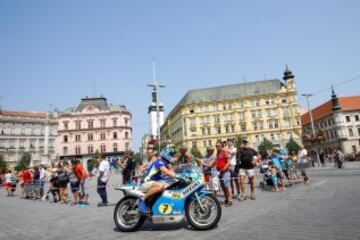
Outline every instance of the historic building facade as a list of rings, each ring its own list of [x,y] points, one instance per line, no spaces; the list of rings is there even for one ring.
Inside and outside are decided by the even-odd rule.
[[[56,113],[52,114],[32,112],[22,112],[0,110],[0,154],[6,157],[5,159],[11,167],[15,166],[21,158],[23,152],[27,152],[31,153],[32,159],[31,166],[35,166],[41,164],[50,165],[52,161],[56,160],[55,147],[55,141],[57,133],[57,120]]]
[[[77,108],[69,108],[59,115],[59,123],[58,134],[56,142],[56,150],[62,159],[72,157],[81,158],[85,164],[87,159],[91,158],[97,150],[104,155],[108,157],[118,157],[122,155],[126,149],[130,149],[132,142],[132,115],[124,105],[114,105],[108,104],[107,99],[103,97],[93,98],[82,98]]]
[[[331,100],[330,100],[313,109],[312,110],[315,132],[315,136],[313,136],[311,126],[310,116],[309,111],[301,116],[301,120],[303,129],[303,133],[304,143],[310,146],[312,144],[311,140],[317,139],[322,148],[340,148],[344,153],[349,154],[360,152],[360,96],[344,97],[337,97],[333,89],[332,92]]]
[[[277,79],[228,85],[223,86],[189,91],[185,95],[170,113],[161,129],[163,138],[169,138],[177,145],[184,143],[191,147],[195,146],[202,152],[207,145],[214,145],[216,141],[224,141],[230,138],[236,138],[239,134],[247,138],[251,146],[257,148],[260,142],[266,138],[277,145],[283,148],[291,137],[301,143],[301,128],[300,117],[296,95],[297,95],[294,76],[287,67],[284,73],[283,82]]]

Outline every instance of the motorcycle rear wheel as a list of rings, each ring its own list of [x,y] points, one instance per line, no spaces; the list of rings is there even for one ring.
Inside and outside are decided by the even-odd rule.
[[[127,232],[131,232],[137,230],[144,222],[146,218],[145,216],[141,215],[138,211],[138,207],[136,206],[136,202],[137,198],[131,196],[127,196],[123,198],[116,204],[113,215],[113,217],[115,224],[120,231]],[[136,211],[139,213],[137,214],[128,214],[127,211]]]
[[[187,219],[191,226],[198,230],[208,230],[214,228],[218,223],[221,217],[221,206],[219,201],[213,194],[208,194],[202,198],[201,202],[205,209],[201,209],[200,205],[197,199],[193,198],[189,200],[186,206],[186,215]]]

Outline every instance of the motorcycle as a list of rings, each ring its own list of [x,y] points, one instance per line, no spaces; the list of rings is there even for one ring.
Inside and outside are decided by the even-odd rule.
[[[186,218],[192,227],[198,230],[206,230],[211,229],[217,225],[221,217],[221,206],[219,200],[210,192],[204,190],[205,184],[203,180],[203,175],[196,166],[190,164],[179,167],[175,171],[180,178],[173,179],[173,183],[168,186],[163,192],[147,199],[146,204],[152,210],[147,214],[141,214],[136,203],[139,198],[144,194],[136,184],[125,185],[118,189],[124,192],[124,196],[116,205],[113,216],[115,224],[119,230],[126,232],[135,231],[147,220],[156,223],[170,223],[174,224],[182,222]]]

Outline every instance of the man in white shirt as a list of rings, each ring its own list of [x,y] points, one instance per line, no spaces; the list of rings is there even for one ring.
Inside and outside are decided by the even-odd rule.
[[[110,163],[106,160],[104,156],[101,155],[98,159],[99,163],[100,161],[99,169],[99,173],[98,182],[97,191],[100,196],[102,200],[102,202],[100,203],[98,203],[98,207],[106,206],[108,205],[106,187],[107,183],[110,177]]]
[[[46,180],[46,171],[43,166],[44,165],[40,165],[39,168],[40,176],[39,180],[40,178],[40,194],[42,198],[44,194],[44,187]]]
[[[301,148],[299,152],[298,163],[299,168],[301,169],[301,173],[303,177],[304,183],[308,183],[309,181],[309,177],[307,175],[305,170],[306,166],[305,166],[308,162],[308,152],[302,145]]]
[[[228,151],[230,159],[229,167],[231,175],[231,179],[230,181],[231,185],[232,195],[235,199],[236,198],[240,196],[240,182],[238,178],[238,174],[236,171],[236,166],[237,162],[236,157],[237,149],[238,148],[234,147],[234,140],[232,139],[228,139],[227,141]],[[235,194],[234,183],[235,183],[237,194]]]

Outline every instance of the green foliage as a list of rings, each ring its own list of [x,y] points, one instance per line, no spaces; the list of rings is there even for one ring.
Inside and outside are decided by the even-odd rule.
[[[20,160],[16,166],[15,165],[15,170],[17,171],[21,171],[23,170],[30,165],[32,156],[31,155],[29,152],[24,152],[23,151],[22,156]]]
[[[240,149],[242,144],[242,141],[246,139],[246,137],[242,135],[238,135],[237,137],[236,135],[235,143],[235,147],[238,149]]]
[[[273,143],[267,139],[265,137],[264,140],[259,144],[258,148],[259,152],[264,159],[268,157],[269,156],[269,152],[273,147]]]
[[[93,172],[91,171],[99,166],[99,162],[98,162],[97,158],[99,158],[101,154],[100,153],[97,149],[94,154],[91,158],[91,159],[88,160],[87,164],[87,168],[89,172]]]
[[[196,148],[198,147],[193,147],[191,150],[191,154],[196,158],[203,158],[203,156],[201,152]]]
[[[286,145],[287,150],[288,148],[288,153],[291,154],[293,152],[295,152],[296,155],[300,149],[300,147],[298,143],[291,137],[289,140],[289,141]]]
[[[141,165],[142,163],[142,161],[140,153],[135,153],[134,156],[134,160],[137,165]]]
[[[5,173],[5,171],[7,168],[7,164],[5,160],[5,157],[2,155],[0,155],[0,173]]]

